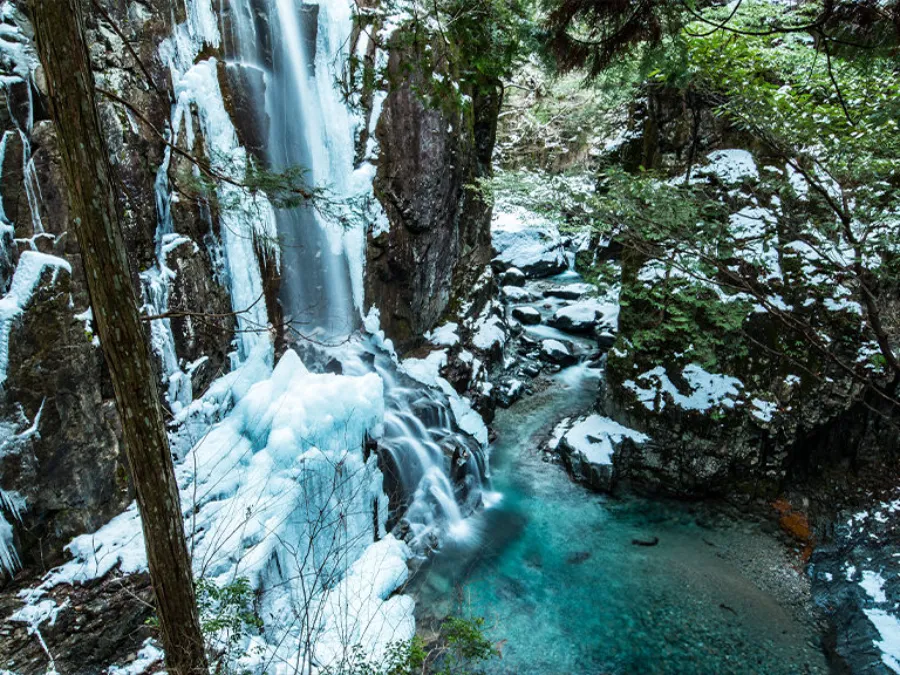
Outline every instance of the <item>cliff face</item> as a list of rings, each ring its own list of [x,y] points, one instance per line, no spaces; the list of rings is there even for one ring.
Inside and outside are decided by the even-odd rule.
[[[2,517],[14,523],[14,547],[23,566],[45,568],[61,558],[63,546],[77,533],[93,530],[117,513],[132,499],[128,471],[121,445],[118,417],[102,355],[91,328],[91,317],[77,241],[69,219],[56,147],[55,130],[46,115],[41,71],[30,44],[30,29],[22,7],[3,16],[5,25],[16,28],[21,50],[3,50],[3,68],[9,82],[0,94],[6,99],[2,108],[17,112],[2,119],[5,148],[1,192],[9,235],[4,241],[3,302],[16,309],[3,314],[3,329],[9,331],[6,375],[0,399],[3,421],[0,484],[9,506]],[[169,308],[225,314],[230,310],[229,298],[216,265],[218,224],[215,215],[192,199],[159,203],[168,175],[157,173],[166,156],[161,130],[167,129],[171,96],[168,70],[156,53],[160,42],[172,32],[171,18],[179,19],[182,3],[157,3],[152,6],[108,2],[95,9],[86,2],[88,40],[99,89],[98,102],[120,188],[124,233],[131,257],[135,289],[148,315],[156,313],[155,294],[166,293]],[[231,318],[196,319],[183,315],[147,332],[154,345],[161,385],[171,407],[175,399],[163,360],[172,359],[191,375],[181,387],[201,392],[224,367],[232,338]],[[35,284],[27,284],[37,251],[46,256]],[[163,208],[170,208],[172,232],[165,235],[159,228]],[[161,328],[170,333],[174,354],[165,354]],[[187,170],[184,160],[169,163],[169,175]],[[188,151],[204,156],[200,139]]]
[[[383,328],[401,351],[413,346],[419,337],[434,326],[445,313],[467,297],[491,258],[490,221],[491,208],[478,189],[479,180],[489,178],[501,95],[493,85],[462,92],[461,103],[434,104],[432,96],[432,74],[414,67],[420,59],[408,48],[391,52],[387,76],[394,84],[388,92],[375,132],[380,149],[375,191],[387,214],[389,229],[370,233],[368,240],[368,272],[366,278],[366,305],[380,308]]]

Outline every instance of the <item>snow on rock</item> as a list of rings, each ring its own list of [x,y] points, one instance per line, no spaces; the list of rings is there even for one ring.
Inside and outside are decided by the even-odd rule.
[[[864,611],[880,635],[881,639],[874,642],[881,652],[882,662],[895,673],[900,673],[900,619],[882,609],[869,609]]]
[[[531,301],[535,298],[534,294],[524,288],[516,286],[503,286],[501,290],[503,297],[510,302],[517,303],[522,303]]]
[[[62,258],[30,250],[21,254],[8,291],[0,301],[0,386],[5,382],[8,369],[9,337],[13,321],[23,313],[37,288],[45,269],[51,271],[51,284],[56,282],[60,269],[71,274],[71,265]]]
[[[106,672],[106,675],[141,675],[149,671],[150,667],[160,663],[164,660],[164,652],[155,644],[151,638],[148,638],[138,652],[134,660],[122,666],[114,665],[109,667]]]
[[[492,220],[492,243],[498,254],[495,259],[507,267],[516,267],[529,277],[547,277],[566,269],[567,265],[563,243],[556,226],[546,219],[519,206],[510,206],[505,209],[496,209]]]
[[[459,343],[460,339],[458,333],[458,324],[454,322],[448,322],[430,332],[426,333],[424,337],[434,344],[438,345],[451,347]]]
[[[542,293],[546,297],[554,297],[569,300],[577,300],[597,290],[594,285],[587,283],[577,282],[548,288]]]
[[[471,341],[474,346],[484,351],[490,351],[497,347],[502,348],[506,341],[507,337],[503,326],[503,322],[501,318],[492,314],[487,316],[482,316],[476,324],[476,329]],[[485,313],[487,314],[490,308],[486,308]]]
[[[515,267],[511,267],[501,274],[499,280],[502,285],[522,287],[525,283],[527,278],[524,272]]]
[[[714,175],[727,184],[733,184],[741,182],[746,179],[759,180],[759,174],[757,165],[750,151],[739,149],[725,149],[712,152],[707,155],[708,164],[697,169],[697,175]]]
[[[578,359],[572,353],[567,345],[559,340],[551,339],[541,341],[541,358],[547,361],[561,365],[570,365]]]
[[[642,443],[649,440],[646,435],[626,427],[610,419],[597,414],[593,414],[575,423],[565,434],[555,430],[554,434],[560,433],[561,437],[557,443],[570,470],[588,482],[594,489],[607,490],[611,488],[613,479],[612,458],[615,449],[625,438],[637,443]]]
[[[628,380],[623,383],[624,387],[634,392],[638,399],[649,411],[662,411],[668,401],[685,410],[705,412],[717,407],[733,408],[743,385],[738,379],[726,375],[709,373],[697,364],[690,364],[684,368],[682,375],[689,388],[689,394],[683,394],[669,378],[664,367],[659,366],[638,376],[635,380]]]
[[[572,452],[578,453],[588,462],[592,464],[611,464],[614,445],[626,438],[642,443],[648,440],[647,436],[600,415],[594,414],[578,422],[562,437],[563,443],[569,447]]]
[[[619,306],[613,303],[602,302],[596,299],[587,299],[566,306],[558,310],[548,322],[557,329],[572,333],[590,333],[601,323],[608,328],[617,328]]]

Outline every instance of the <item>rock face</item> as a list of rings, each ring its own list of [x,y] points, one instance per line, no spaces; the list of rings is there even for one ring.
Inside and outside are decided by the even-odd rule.
[[[622,302],[618,339],[609,353],[605,402],[606,414],[649,435],[653,441],[617,456],[622,474],[649,488],[684,495],[745,493],[775,497],[783,490],[839,466],[861,472],[880,463],[894,470],[899,460],[897,434],[885,432],[884,410],[850,377],[815,348],[805,346],[797,358],[789,359],[785,325],[772,313],[722,297],[708,279],[705,286],[687,275],[669,277],[665,268],[630,251],[622,251]],[[763,279],[781,280],[779,301],[800,317],[808,306],[816,313],[816,324],[839,361],[856,362],[859,321],[849,307],[819,294],[818,282],[803,276],[810,262],[795,252],[792,232],[817,209],[812,199],[789,185],[789,172],[752,137],[715,116],[708,101],[651,86],[633,106],[627,140],[604,160],[634,171],[639,166],[661,169],[673,177],[689,174],[691,181],[723,206],[729,233],[738,241],[762,239],[761,248],[736,246],[739,262]],[[888,330],[897,336],[899,311],[887,305]],[[553,325],[564,328],[558,315]],[[893,295],[882,288],[882,298]]]
[[[70,226],[53,125],[48,121],[40,67],[29,76],[34,57],[29,41],[31,30],[23,13],[4,13],[4,30],[18,35],[25,52],[20,63],[5,58],[1,67],[10,84],[0,91],[5,150],[0,185],[5,230],[0,258],[0,288],[8,305],[16,303],[20,310],[0,320],[10,339],[2,346],[9,363],[0,393],[0,490],[17,505],[19,519],[4,506],[0,506],[1,523],[13,521],[14,545],[21,565],[44,569],[60,559],[63,546],[76,534],[97,528],[131,501],[129,473],[120,442],[118,414],[99,345],[94,336],[77,240]],[[183,19],[181,3],[159,2],[150,7],[135,3],[99,2],[103,12],[86,9],[87,35],[98,86],[130,102],[156,129],[165,129],[170,111],[167,66],[157,57],[158,44],[172,33],[171,19]],[[102,96],[97,102],[121,187],[123,227],[139,299],[148,302],[147,272],[158,266],[157,168],[163,163],[165,145],[160,137],[122,105]],[[222,315],[229,313],[230,301],[217,267],[218,229],[217,214],[189,199],[171,203],[172,228],[180,243],[167,251],[169,309],[197,310]],[[204,321],[185,316],[170,320],[176,360],[190,374],[193,390],[201,392],[225,365],[233,334],[233,320],[226,316]],[[32,286],[24,284],[29,267],[20,263],[31,250],[43,253],[51,263]],[[187,160],[172,160],[168,177],[174,181],[192,168]],[[117,30],[122,32],[140,58],[146,73],[125,47]],[[202,137],[188,151],[204,157]]]
[[[391,51],[387,76],[394,83],[386,97],[375,132],[381,150],[374,190],[390,221],[387,231],[369,233],[366,305],[380,308],[383,329],[402,351],[415,343],[447,310],[467,296],[490,259],[490,207],[471,186],[489,175],[500,100],[498,91],[493,86],[467,92],[463,103],[430,101],[431,73],[416,71],[417,55],[406,48]]]
[[[41,637],[60,672],[84,675],[101,672],[123,654],[134,655],[153,632],[146,622],[152,615],[153,590],[147,572],[121,577],[112,573],[103,579],[77,586],[61,585],[52,590],[51,596],[61,607],[53,622],[47,621],[40,626]],[[46,672],[47,658],[40,642],[31,634],[26,623],[10,622],[0,626],[0,659],[10,671],[26,675],[39,675]],[[5,618],[22,607],[21,599],[10,593],[0,593],[0,612]]]
[[[891,664],[896,664],[897,647],[890,636],[897,635],[900,622],[893,612],[900,601],[900,561],[894,549],[900,535],[900,492],[895,489],[885,499],[868,508],[845,511],[840,514],[829,541],[816,549],[812,556],[809,567],[814,597],[825,613],[833,629],[828,646],[835,660],[846,668],[848,672],[874,675],[891,672]]]

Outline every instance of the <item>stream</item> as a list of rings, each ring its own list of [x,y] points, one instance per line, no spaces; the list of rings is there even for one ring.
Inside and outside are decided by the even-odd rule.
[[[560,463],[549,461],[540,448],[558,420],[592,408],[602,371],[583,362],[535,381],[535,393],[498,412],[493,424],[497,437],[490,451],[494,493],[488,507],[470,518],[469,537],[447,543],[413,578],[410,591],[417,597],[417,624],[426,631],[448,615],[484,618],[488,635],[503,655],[486,665],[488,674],[708,673],[829,673],[800,561],[794,557],[768,523],[726,514],[720,509],[669,501],[599,495],[574,482]],[[634,545],[633,540],[650,541],[658,537],[657,546]]]

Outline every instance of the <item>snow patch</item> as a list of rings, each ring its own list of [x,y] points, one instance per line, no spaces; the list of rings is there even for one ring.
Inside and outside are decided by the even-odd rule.
[[[684,368],[682,375],[691,393],[683,394],[671,381],[662,365],[638,376],[637,381],[645,382],[647,386],[641,386],[635,381],[629,380],[623,383],[624,387],[634,392],[639,400],[649,411],[662,411],[666,404],[666,397],[662,394],[668,394],[676,406],[686,410],[705,412],[717,407],[733,408],[743,384],[735,378],[722,374],[709,373],[697,364],[690,364]]]
[[[645,435],[622,425],[608,418],[595,414],[582,420],[573,426],[564,436],[564,442],[576,453],[580,454],[588,463],[598,465],[611,465],[612,457],[616,445],[626,438],[639,443],[645,442],[650,439]]]

